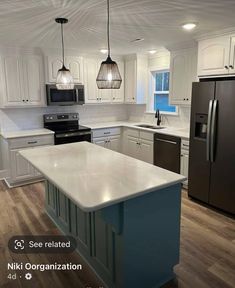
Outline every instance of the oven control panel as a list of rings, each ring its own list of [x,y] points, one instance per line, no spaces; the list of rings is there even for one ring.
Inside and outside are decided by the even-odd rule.
[[[69,121],[74,120],[78,120],[79,118],[79,114],[77,113],[62,113],[64,114],[60,113],[62,114],[47,114],[43,115],[44,121],[44,123],[53,122]]]

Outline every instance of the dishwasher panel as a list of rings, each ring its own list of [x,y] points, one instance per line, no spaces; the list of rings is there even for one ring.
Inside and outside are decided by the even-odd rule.
[[[179,137],[172,136],[158,133],[154,133],[154,165],[158,166],[176,173],[180,173],[180,162],[181,138]]]

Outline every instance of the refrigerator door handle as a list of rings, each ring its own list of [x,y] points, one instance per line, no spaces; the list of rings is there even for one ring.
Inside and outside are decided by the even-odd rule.
[[[210,149],[211,145],[210,147],[211,137],[211,127],[212,117],[213,101],[215,100],[210,100],[209,104],[208,113],[208,119],[207,128],[206,145],[206,157],[207,161],[211,161],[211,157],[210,153],[211,151]]]
[[[215,150],[216,134],[217,120],[217,116],[218,100],[214,100],[213,104],[212,117],[211,128],[211,132],[210,149],[210,161],[213,162],[215,161]]]

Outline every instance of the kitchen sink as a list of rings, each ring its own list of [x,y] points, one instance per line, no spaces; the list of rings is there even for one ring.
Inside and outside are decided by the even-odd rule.
[[[145,124],[138,124],[140,125],[135,125],[135,126],[143,128],[154,129],[162,129],[166,128],[162,126],[157,126]]]

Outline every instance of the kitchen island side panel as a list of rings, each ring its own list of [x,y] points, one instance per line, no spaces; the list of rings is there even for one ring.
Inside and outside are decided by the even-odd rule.
[[[181,198],[181,183],[159,190],[113,205],[107,207],[94,212],[84,212],[74,203],[68,199],[68,224],[66,227],[58,215],[59,208],[54,206],[59,204],[56,194],[62,193],[52,184],[47,181],[46,188],[46,209],[48,214],[63,233],[72,235],[77,239],[78,247],[78,252],[85,258],[88,263],[109,288],[143,287],[148,288],[159,287],[163,284],[174,278],[173,268],[179,261],[180,220]],[[53,199],[52,203],[53,209],[50,208],[49,199]],[[49,196],[52,192],[53,197]]]

